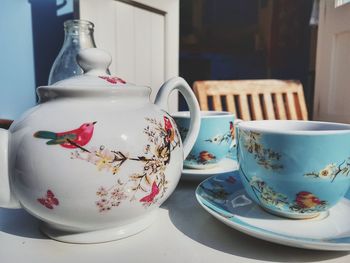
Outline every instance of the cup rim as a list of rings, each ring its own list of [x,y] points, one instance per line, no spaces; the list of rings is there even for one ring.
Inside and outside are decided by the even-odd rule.
[[[200,111],[201,118],[218,118],[226,116],[236,117],[235,116],[233,113],[227,111]],[[170,115],[175,118],[189,118],[190,116],[190,112],[188,111],[179,111],[175,112],[170,114]]]
[[[252,121],[242,121],[237,124],[237,128],[259,132],[274,134],[297,135],[322,135],[339,134],[343,134],[350,133],[350,124],[342,123],[331,122],[315,121],[291,120],[256,120]],[[291,130],[282,129],[280,130],[276,129],[276,125],[289,124],[295,124],[300,126],[304,125],[304,127],[314,128],[314,130],[299,129]],[[315,129],[321,126],[325,127],[325,129]],[[269,127],[263,126],[265,125],[272,125]]]

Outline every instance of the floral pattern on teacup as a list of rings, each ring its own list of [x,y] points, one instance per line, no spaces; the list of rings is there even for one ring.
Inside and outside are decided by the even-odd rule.
[[[225,202],[227,199],[232,193],[228,192],[222,184],[218,182],[211,182],[210,185],[206,185],[202,184],[200,186],[204,192],[206,196],[214,201],[223,202]]]
[[[251,154],[253,155],[255,160],[257,160],[257,164],[267,169],[275,170],[279,170],[283,168],[283,165],[279,162],[282,157],[281,153],[279,153],[271,149],[264,147],[262,141],[262,137],[261,133],[251,131],[239,130],[239,137],[243,140],[239,143],[243,143],[243,147]]]
[[[232,121],[230,121],[229,124],[229,129],[227,132],[214,135],[213,137],[204,140],[204,141],[215,144],[219,145],[223,143],[228,143],[232,142],[233,139],[234,141],[235,132],[234,125]]]
[[[263,180],[260,178],[255,176],[250,179],[245,175],[244,171],[240,168],[241,173],[244,177],[251,187],[252,191],[257,199],[264,205],[273,207],[279,210],[289,210],[290,212],[305,213],[313,213],[325,210],[328,205],[326,201],[321,200],[314,194],[310,192],[306,191],[301,191],[297,193],[295,199],[291,201],[287,196],[282,193],[276,191]]]
[[[231,121],[230,120],[228,129],[229,128],[226,132],[222,132],[215,135],[209,138],[203,140],[206,142],[212,143],[215,144],[220,145],[223,143],[229,144],[233,139],[234,141],[235,131],[233,121]],[[186,138],[188,131],[189,131],[188,128],[183,127],[179,126],[179,130],[181,137],[182,138]]]
[[[276,191],[269,186],[261,179],[255,176],[250,180],[250,182],[249,183],[254,193],[258,199],[259,200],[263,203],[267,205],[270,205],[279,208],[283,208],[284,206],[288,204],[288,199],[284,194],[276,192]]]
[[[197,155],[199,156],[192,155],[194,154],[189,154],[187,158],[186,157],[186,162],[191,163],[193,163],[199,165],[206,165],[214,163],[216,163],[216,156],[213,154],[207,151],[202,151]]]
[[[338,166],[336,163],[331,163],[326,165],[325,167],[318,171],[315,171],[304,174],[304,176],[323,179],[329,179],[333,182],[336,178],[339,175],[348,176],[350,172],[350,158],[348,158],[347,162],[346,160],[342,161]]]

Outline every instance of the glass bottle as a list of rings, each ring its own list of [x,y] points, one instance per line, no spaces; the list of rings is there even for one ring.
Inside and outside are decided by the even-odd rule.
[[[68,20],[64,22],[65,37],[63,45],[60,51],[51,68],[48,82],[49,86],[58,81],[71,77],[71,76],[83,74],[83,71],[77,63],[76,60],[76,56],[79,51],[86,48],[92,48],[96,47],[94,40],[93,34],[94,28],[94,24],[88,21],[84,20]]]

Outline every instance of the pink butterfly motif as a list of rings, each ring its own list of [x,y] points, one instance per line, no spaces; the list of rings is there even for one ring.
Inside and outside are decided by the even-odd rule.
[[[117,77],[107,76],[99,76],[99,78],[103,79],[113,84],[119,84],[117,83],[124,84],[127,82],[122,79]]]
[[[59,201],[58,200],[55,196],[53,192],[51,190],[47,190],[46,196],[42,198],[38,198],[37,201],[44,206],[49,209],[53,209],[55,205],[57,206],[59,205]]]
[[[226,178],[226,182],[231,183],[229,184],[234,184],[236,181],[236,179],[232,176],[230,176]]]
[[[154,199],[157,194],[159,194],[159,189],[156,183],[157,182],[153,182],[152,186],[152,190],[150,194],[145,196],[141,199],[140,198],[140,202],[144,202],[149,203],[153,202]]]

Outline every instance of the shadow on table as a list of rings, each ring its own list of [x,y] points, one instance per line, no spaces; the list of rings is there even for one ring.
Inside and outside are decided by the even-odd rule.
[[[39,220],[35,218],[28,213],[22,209],[12,209],[0,208],[0,231],[8,234],[25,237],[36,239],[49,239],[39,231]]]
[[[269,242],[248,236],[225,225],[217,220],[205,211],[197,202],[195,196],[195,192],[196,183],[190,182],[180,182],[178,188],[164,204],[161,208],[168,209],[169,213],[170,219],[176,228],[192,239],[207,246],[220,251],[242,257],[266,261],[289,262],[317,262],[334,258],[342,257],[348,254],[348,252],[307,250],[280,245]]]

